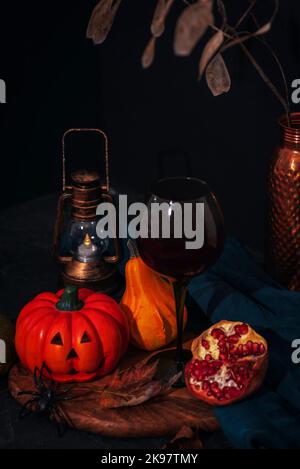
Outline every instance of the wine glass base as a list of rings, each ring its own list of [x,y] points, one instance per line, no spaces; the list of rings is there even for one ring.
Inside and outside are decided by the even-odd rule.
[[[173,376],[177,373],[182,372],[180,377],[177,382],[172,386],[175,388],[181,388],[185,387],[184,368],[187,362],[192,358],[192,354],[190,350],[186,349],[182,350],[182,356],[180,360],[177,360],[176,353],[176,348],[163,351],[159,352],[153,356],[150,360],[150,362],[159,359],[158,367],[156,375],[156,378],[161,380],[162,379],[167,381]]]

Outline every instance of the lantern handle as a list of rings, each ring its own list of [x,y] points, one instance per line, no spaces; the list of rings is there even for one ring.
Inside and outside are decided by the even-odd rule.
[[[67,190],[66,189],[66,137],[73,133],[86,132],[94,132],[99,134],[103,137],[105,146],[105,156],[104,154],[105,162],[105,171],[106,187],[102,188],[108,192],[110,188],[109,173],[109,153],[108,138],[105,132],[100,129],[94,128],[73,128],[68,130],[63,134],[62,141],[62,171],[63,191]]]
[[[64,191],[59,198],[57,209],[57,213],[55,225],[54,229],[53,244],[53,253],[54,257],[59,259],[62,263],[66,263],[71,261],[71,256],[60,256],[59,251],[59,244],[63,228],[64,220],[64,210],[66,201],[72,197],[72,187],[67,186]]]

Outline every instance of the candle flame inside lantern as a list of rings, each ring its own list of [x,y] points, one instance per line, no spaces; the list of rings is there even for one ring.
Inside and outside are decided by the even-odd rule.
[[[91,237],[87,232],[81,245],[79,245],[77,251],[76,256],[77,260],[79,260],[82,262],[91,262],[96,260],[96,258],[99,258],[101,253],[100,252],[98,248],[95,244],[93,244]]]

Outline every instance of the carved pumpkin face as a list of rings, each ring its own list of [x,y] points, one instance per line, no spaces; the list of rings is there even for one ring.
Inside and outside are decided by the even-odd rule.
[[[74,297],[78,290],[67,286],[65,292],[61,291],[56,294],[46,293],[39,295],[23,308],[17,321],[16,340],[16,348],[22,364],[33,372],[35,367],[41,368],[43,362],[52,379],[62,382],[76,381],[80,382],[87,381],[106,374],[113,370],[127,349],[129,332],[126,318],[117,303],[111,297],[84,289],[79,289],[79,298]]]

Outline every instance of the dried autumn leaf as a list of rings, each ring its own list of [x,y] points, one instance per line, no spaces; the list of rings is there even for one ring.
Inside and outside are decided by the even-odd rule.
[[[152,64],[154,60],[155,54],[156,38],[153,36],[148,43],[142,56],[142,65],[144,69],[149,68]]]
[[[167,382],[163,380],[159,381],[154,380],[150,380],[142,385],[138,382],[133,383],[122,388],[117,389],[110,387],[105,389],[101,394],[99,403],[102,408],[111,408],[130,407],[139,405],[154,397],[167,393],[180,377],[181,373],[173,375]]]
[[[224,33],[221,31],[219,31],[211,37],[204,48],[203,52],[201,56],[199,67],[199,75],[201,76],[204,72],[208,64],[216,53],[222,44],[224,40]]]
[[[118,9],[120,5],[122,0],[101,0],[96,6],[93,11],[88,25],[87,32],[87,38],[92,39],[95,44],[100,44],[104,42],[111,28]]]
[[[178,432],[172,440],[162,447],[162,449],[167,450],[180,450],[203,449],[203,444],[199,434],[199,431],[186,426],[183,426]]]
[[[180,16],[177,22],[175,33],[174,46],[175,54],[182,56],[188,56],[191,52],[197,43],[205,33],[209,25],[213,23],[214,21],[212,10],[213,2],[212,0],[198,0],[197,2],[187,7]]]
[[[111,381],[109,385],[109,389],[117,390],[125,388],[130,385],[135,385],[137,384],[141,386],[146,383],[150,381],[155,375],[157,371],[159,360],[155,360],[153,363],[148,364],[143,361],[128,369],[122,370],[123,371],[117,370],[112,376]]]
[[[105,409],[110,408],[110,409],[124,407],[130,407],[139,405],[147,401],[151,398],[159,394],[160,390],[160,386],[159,382],[152,381],[149,383],[141,387],[139,386],[133,386],[125,392],[117,391],[113,391],[109,389],[105,390],[102,394],[100,398],[100,406]]]
[[[218,96],[229,91],[231,86],[231,81],[229,73],[226,65],[221,54],[219,52],[209,64],[206,69],[206,78],[208,86],[214,96]]]
[[[158,3],[155,10],[154,15],[151,26],[151,31],[153,35],[153,36],[158,37],[162,35],[165,29],[165,21],[168,14],[172,5],[174,2],[174,0],[158,0]]]

